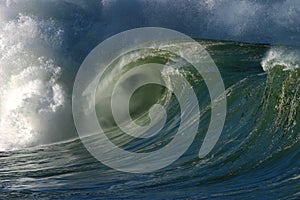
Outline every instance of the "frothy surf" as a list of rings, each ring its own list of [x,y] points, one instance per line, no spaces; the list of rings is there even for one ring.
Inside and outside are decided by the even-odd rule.
[[[268,71],[274,68],[275,67],[282,67],[284,71],[289,70],[294,70],[299,68],[300,62],[300,54],[299,49],[284,47],[272,47],[266,54],[264,58],[261,63],[262,67],[264,71]]]
[[[0,138],[1,136],[0,147],[1,150],[19,148],[47,143],[67,138],[72,130],[72,122],[70,110],[70,100],[69,95],[61,77],[64,70],[54,59],[55,50],[62,45],[62,40],[63,30],[52,20],[41,20],[35,17],[31,17],[20,14],[14,20],[2,20],[0,32],[0,77]],[[62,119],[66,122],[62,124]]]

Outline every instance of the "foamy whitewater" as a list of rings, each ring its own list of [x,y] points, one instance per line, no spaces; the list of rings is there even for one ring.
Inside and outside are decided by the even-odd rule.
[[[19,14],[16,19],[1,23],[0,40],[0,51],[1,56],[0,73],[1,77],[0,82],[0,137],[1,135],[0,149],[11,149],[35,145],[65,139],[66,132],[72,131],[72,122],[70,110],[70,95],[63,83],[61,79],[62,69],[54,59],[55,50],[61,47],[63,31],[53,20],[39,20],[35,17],[31,17]]]
[[[0,199],[89,199],[144,198],[159,199],[190,198],[199,199],[214,197],[218,199],[299,199],[300,177],[299,163],[300,103],[300,0],[270,1],[242,0],[193,0],[189,1],[171,0],[87,0],[0,0],[0,194]],[[145,122],[150,103],[163,102],[168,114],[168,118],[160,138],[152,138],[148,140],[135,140],[125,135],[118,129],[114,129],[115,125],[108,108],[110,98],[106,95],[114,81],[122,73],[134,67],[141,59],[166,65],[160,73],[162,79],[168,80],[180,75],[189,80],[199,99],[201,114],[198,134],[193,145],[177,162],[160,171],[140,176],[117,172],[106,167],[92,157],[85,149],[81,143],[74,125],[72,113],[72,90],[75,77],[80,65],[91,50],[105,39],[125,30],[146,26],[153,27],[163,27],[176,30],[195,38],[210,54],[220,71],[225,84],[228,106],[226,121],[220,140],[210,155],[202,159],[196,156],[210,120],[210,102],[206,87],[201,76],[194,71],[188,63],[181,61],[170,62],[172,56],[167,54],[156,55],[141,51],[122,56],[117,64],[111,66],[112,73],[106,75],[105,82],[99,89],[99,100],[96,108],[109,114],[99,116],[99,121],[108,127],[108,135],[116,144],[132,151],[149,151],[163,146],[171,140],[178,127],[180,112],[179,104],[170,93],[156,87],[151,87],[139,93],[143,98],[133,102],[140,106],[133,111],[141,115],[141,121]],[[177,70],[170,68],[173,64],[183,67]],[[157,74],[146,74],[150,77]]]

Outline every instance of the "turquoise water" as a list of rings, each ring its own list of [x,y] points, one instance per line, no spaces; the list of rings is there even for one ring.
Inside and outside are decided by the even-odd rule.
[[[223,1],[204,1],[199,3],[192,1],[193,8],[179,1],[166,10],[166,3],[145,1],[134,1],[131,6],[125,3],[105,1],[101,3],[92,1],[56,1],[0,1],[0,137],[0,199],[204,199],[208,198],[223,199],[299,199],[300,177],[300,59],[299,36],[297,12],[299,7],[296,1],[286,1],[282,4],[266,2],[246,1],[234,4]],[[150,26],[163,26],[187,33],[196,38],[211,38],[197,40],[209,53],[220,71],[226,88],[227,110],[225,125],[220,138],[213,150],[203,158],[198,157],[199,148],[207,131],[211,114],[210,100],[206,86],[200,74],[187,62],[177,62],[180,70],[174,71],[165,70],[152,72],[165,80],[178,76],[186,78],[193,87],[199,102],[201,114],[197,135],[189,149],[176,161],[167,167],[151,173],[135,174],[120,172],[103,165],[88,152],[78,137],[73,121],[71,109],[71,94],[75,75],[81,63],[86,56],[100,41],[120,31],[145,25]],[[109,110],[109,98],[100,98],[96,107],[99,123],[106,127],[105,133],[116,145],[134,152],[148,152],[161,148],[171,141],[179,125],[180,119],[180,107],[175,97],[166,88],[155,85],[149,85],[138,90],[131,99],[130,115],[141,124],[149,123],[148,110],[155,103],[161,103],[166,109],[168,115],[167,122],[158,137],[146,139],[136,139],[124,134],[117,128]],[[162,64],[172,63],[173,55],[160,53],[155,55],[142,52],[136,52],[143,58],[135,60],[124,54],[127,65],[120,68],[125,72],[141,63],[153,62]],[[108,87],[100,85],[98,89],[100,94],[108,90],[118,73],[107,72]],[[231,9],[237,16],[223,24],[222,9]],[[237,20],[242,18],[249,19],[247,9],[240,13],[241,8],[253,9],[259,17],[265,16],[260,22],[255,16],[249,20]],[[273,16],[272,9],[289,9],[289,15]],[[250,27],[264,28],[268,20],[273,26],[261,32],[256,32]],[[180,19],[175,17],[166,22],[162,16],[172,17],[176,10],[182,14]],[[201,28],[209,18],[211,23],[203,30],[198,29],[195,21],[200,21]],[[97,135],[91,135],[87,139],[92,145],[97,139]],[[113,62],[109,69],[116,69]],[[194,10],[195,5],[199,6],[198,12]],[[129,16],[126,11],[135,11]],[[243,42],[231,42],[227,39]],[[178,11],[183,6],[187,9]],[[160,12],[164,7],[167,12]],[[261,12],[265,8],[265,15]]]

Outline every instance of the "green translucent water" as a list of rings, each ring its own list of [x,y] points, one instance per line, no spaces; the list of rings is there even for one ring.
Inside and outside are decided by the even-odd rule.
[[[198,40],[211,55],[222,74],[226,88],[227,102],[227,115],[225,125],[220,139],[210,154],[202,159],[198,159],[198,152],[210,120],[210,101],[206,87],[200,75],[187,63],[181,63],[182,66],[177,74],[160,74],[162,78],[173,76],[183,76],[190,81],[198,97],[201,116],[198,133],[194,142],[187,152],[178,160],[168,167],[152,173],[135,175],[116,171],[105,166],[91,156],[85,149],[79,139],[19,150],[0,152],[0,179],[0,199],[36,199],[52,197],[50,199],[94,199],[137,198],[184,199],[188,198],[247,199],[251,198],[268,199],[298,199],[300,184],[300,137],[300,73],[299,69],[291,69],[285,70],[287,66],[296,66],[299,62],[295,56],[289,63],[277,62],[281,57],[269,58],[267,53],[272,48],[267,45],[259,45],[229,42]],[[166,107],[168,115],[167,123],[158,137],[146,139],[136,139],[124,134],[116,127],[114,121],[109,121],[111,113],[105,101],[109,101],[109,97],[102,98],[98,105],[99,113],[107,112],[106,121],[107,130],[106,135],[117,145],[133,152],[148,152],[162,147],[172,140],[180,121],[180,108],[176,99],[166,88],[155,85],[149,85],[139,89],[131,99],[131,116],[141,124],[149,123],[148,110],[154,103],[161,103]],[[161,54],[155,57],[147,57],[143,60],[129,62],[128,68],[134,67],[139,62],[149,61],[159,63],[169,62],[172,55]],[[89,137],[91,143],[96,141],[97,135]],[[145,102],[137,102],[141,98],[145,98]],[[263,71],[267,64],[269,71]],[[106,76],[110,76],[109,71]]]

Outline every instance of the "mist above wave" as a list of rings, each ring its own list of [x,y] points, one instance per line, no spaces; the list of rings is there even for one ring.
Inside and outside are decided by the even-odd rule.
[[[300,45],[300,31],[298,27],[300,26],[300,2],[296,0],[273,1],[241,0],[193,0],[189,1],[171,0],[133,0],[129,2],[120,0],[92,0],[88,1],[78,0],[2,0],[2,4],[10,10],[5,12],[12,16],[20,12],[24,12],[44,18],[52,18],[62,22],[68,33],[68,40],[73,39],[85,39],[86,45],[77,40],[77,41],[86,48],[90,48],[106,38],[122,31],[138,27],[151,26],[163,27],[173,29],[184,33],[196,38],[203,38],[252,42],[261,43]]]
[[[262,43],[300,45],[300,31],[298,27],[300,26],[300,2],[296,0],[273,1],[241,0],[193,0],[189,1],[171,0],[136,0],[129,3],[127,1],[115,0],[110,1],[103,1],[103,22],[109,22],[105,28],[110,33],[115,33],[122,30],[142,26],[156,26],[170,28],[184,33],[195,38],[206,38],[220,40],[225,40],[244,41],[254,43]]]

